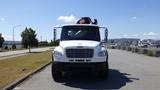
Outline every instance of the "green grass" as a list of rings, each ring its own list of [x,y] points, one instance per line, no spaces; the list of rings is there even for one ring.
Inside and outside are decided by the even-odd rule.
[[[29,73],[30,73],[39,67],[47,63],[51,60],[51,51],[47,51],[43,52],[37,53],[32,53],[28,55],[22,56],[11,58],[0,60],[0,89],[17,79],[24,76]]]

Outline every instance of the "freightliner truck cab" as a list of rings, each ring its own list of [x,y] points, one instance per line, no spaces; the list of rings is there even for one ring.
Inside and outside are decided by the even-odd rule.
[[[108,32],[107,28],[103,27],[99,27],[98,25],[88,24],[74,24],[72,25],[65,25],[61,27],[57,27],[57,28],[61,28],[62,32],[61,30],[60,41],[59,46],[55,47],[55,48],[52,54],[52,75],[54,80],[56,81],[62,78],[63,72],[71,71],[75,70],[77,71],[81,70],[85,70],[92,71],[98,73],[98,76],[102,78],[107,78],[108,74],[108,68],[109,70],[108,63],[108,54],[107,50],[105,46],[105,42],[103,41],[107,41],[108,33]],[[100,28],[106,29],[105,30],[105,32],[103,33],[105,37],[105,40],[101,41],[100,32]]]

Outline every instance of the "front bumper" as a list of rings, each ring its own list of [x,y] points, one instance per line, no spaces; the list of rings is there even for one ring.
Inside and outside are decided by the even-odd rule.
[[[84,71],[89,70],[96,71],[105,70],[107,65],[106,64],[108,63],[104,62],[100,62],[88,63],[76,63],[62,62],[54,62],[52,63],[55,68],[60,71],[80,71],[78,70]]]

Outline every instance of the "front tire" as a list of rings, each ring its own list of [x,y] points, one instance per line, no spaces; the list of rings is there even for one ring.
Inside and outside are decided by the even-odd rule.
[[[102,79],[107,79],[108,77],[109,65],[107,60],[106,63],[105,69],[100,71],[99,73],[99,77]]]
[[[52,64],[52,76],[55,81],[59,81],[62,77],[62,72],[57,69],[59,68],[55,68],[57,67]]]

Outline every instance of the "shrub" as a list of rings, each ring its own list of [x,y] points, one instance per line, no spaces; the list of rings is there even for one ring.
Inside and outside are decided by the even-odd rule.
[[[111,49],[115,49],[115,47],[113,46],[111,46]]]
[[[148,50],[147,56],[148,55],[149,56],[153,56],[153,54],[152,50]]]
[[[137,48],[135,48],[135,52],[138,52],[140,50]]]
[[[131,47],[127,47],[127,51],[131,51],[133,49]]]
[[[154,56],[159,57],[160,57],[160,51],[156,51],[156,55]]]
[[[125,50],[126,49],[124,45],[122,48],[122,50]]]
[[[8,50],[8,46],[6,45],[4,49],[7,50]]]
[[[119,49],[121,49],[121,47],[119,46],[116,47]]]
[[[16,49],[16,45],[14,43],[12,46],[12,49]]]
[[[147,54],[148,53],[148,49],[144,49],[143,52],[143,54]]]

